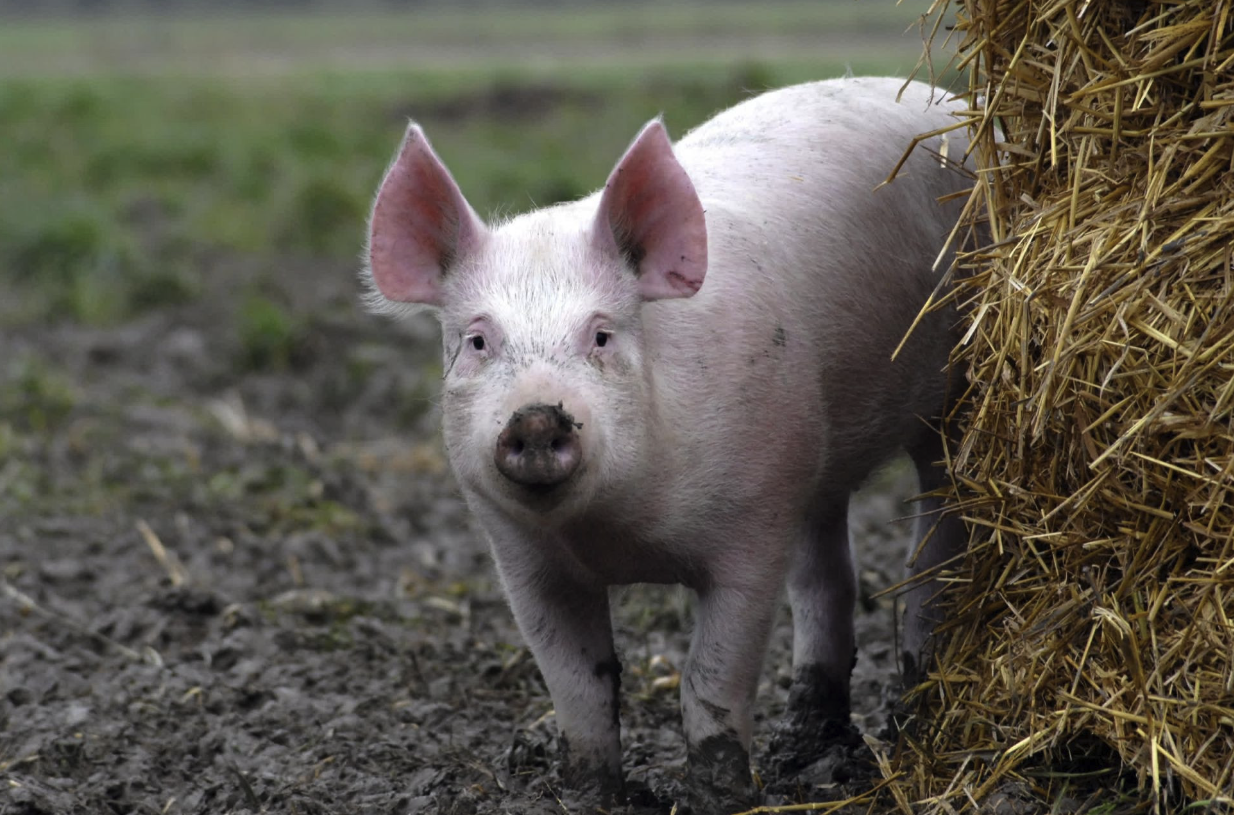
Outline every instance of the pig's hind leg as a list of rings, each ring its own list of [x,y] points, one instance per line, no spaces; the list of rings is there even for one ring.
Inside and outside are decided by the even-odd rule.
[[[786,713],[769,744],[769,760],[772,777],[783,779],[826,756],[835,754],[837,745],[848,749],[861,741],[850,721],[850,677],[855,661],[854,608],[858,591],[847,526],[848,494],[820,501],[814,508],[796,549],[787,582],[793,625],[793,676]]]
[[[941,617],[937,605],[937,595],[944,586],[943,581],[933,575],[951,559],[963,551],[967,533],[962,520],[954,514],[943,514],[943,499],[931,493],[945,487],[948,477],[947,470],[941,462],[944,455],[941,433],[929,429],[909,452],[917,470],[920,492],[925,496],[917,504],[913,549],[908,555],[907,570],[909,576],[925,575],[905,592],[902,658],[906,686],[911,686],[923,678],[933,657],[933,632]]]

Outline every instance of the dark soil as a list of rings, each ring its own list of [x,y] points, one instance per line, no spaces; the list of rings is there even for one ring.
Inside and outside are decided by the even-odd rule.
[[[395,325],[359,314],[353,270],[293,260],[278,268],[212,259],[211,285],[200,301],[110,329],[29,325],[0,331],[0,813],[508,813],[581,811],[560,800],[551,702],[502,598],[488,558],[448,475],[438,439],[434,399],[440,370],[435,324],[426,319]],[[616,629],[624,666],[622,712],[626,772],[637,795],[628,812],[668,812],[681,791],[684,755],[675,682],[689,640],[689,596],[679,590],[635,587],[617,595]],[[898,581],[907,530],[887,519],[909,514],[907,468],[896,468],[854,503],[853,529],[865,596]],[[885,599],[865,600],[857,611],[860,653],[854,678],[854,722],[867,733],[880,730],[896,677],[891,603]],[[754,764],[767,767],[766,746],[788,693],[790,632],[785,612],[771,644],[759,700]],[[241,316],[254,290],[283,310],[287,320],[274,340],[254,338]],[[770,802],[832,798],[853,790],[828,787],[827,773],[814,767]],[[254,355],[254,345],[269,341],[286,347]]]

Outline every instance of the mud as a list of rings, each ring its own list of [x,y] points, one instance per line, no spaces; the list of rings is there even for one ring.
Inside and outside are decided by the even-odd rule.
[[[0,813],[551,813],[588,811],[561,790],[551,702],[501,596],[485,551],[448,476],[438,440],[435,398],[440,365],[435,325],[424,319],[397,326],[359,314],[353,269],[293,258],[276,268],[236,259],[215,259],[202,300],[117,327],[23,326],[0,331]],[[616,593],[614,603],[622,682],[621,714],[628,802],[612,812],[667,813],[682,796],[685,753],[675,690],[690,630],[689,596],[676,589],[636,587]],[[852,705],[855,728],[872,734],[882,728],[896,675],[891,601],[869,596],[897,581],[908,529],[886,519],[911,513],[905,467],[868,488],[850,513],[862,584]],[[753,764],[765,776],[773,725],[789,701],[791,631],[785,610],[774,632],[759,694]],[[256,285],[289,315],[288,353],[253,358],[239,325],[242,298]],[[767,803],[834,799],[849,789],[830,768],[808,767],[777,782]]]

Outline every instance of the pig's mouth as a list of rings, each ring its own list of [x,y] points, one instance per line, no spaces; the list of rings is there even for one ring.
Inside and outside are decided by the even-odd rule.
[[[578,495],[578,485],[586,469],[585,465],[579,467],[568,479],[555,483],[516,483],[504,478],[504,491],[509,498],[523,508],[539,515],[547,515]]]
[[[527,484],[521,485],[517,488],[518,492],[536,499],[544,499],[559,493],[564,493],[565,482],[556,484]]]

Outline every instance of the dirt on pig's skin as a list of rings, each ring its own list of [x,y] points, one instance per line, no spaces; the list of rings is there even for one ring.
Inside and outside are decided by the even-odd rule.
[[[485,550],[448,475],[437,434],[438,339],[431,318],[396,325],[360,314],[351,269],[301,262],[294,287],[266,280],[262,296],[286,318],[273,355],[254,355],[244,301],[259,270],[222,262],[201,301],[108,329],[37,325],[0,329],[0,813],[511,813],[580,811],[559,785],[551,701],[507,609]],[[674,588],[634,587],[615,592],[615,627],[623,665],[621,719],[631,802],[616,812],[668,813],[683,791],[685,749],[677,706],[676,673],[685,661],[690,625],[689,595]],[[880,730],[896,680],[891,600],[868,596],[898,581],[908,529],[888,519],[911,514],[912,481],[901,466],[868,487],[853,509],[853,533],[865,598],[857,610],[859,653],[853,684],[854,722],[869,734]],[[757,771],[788,695],[791,632],[785,610],[770,645],[758,700],[754,762]],[[770,803],[840,798],[846,791],[816,767]]]

